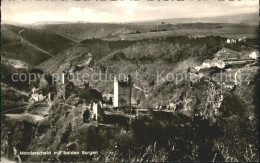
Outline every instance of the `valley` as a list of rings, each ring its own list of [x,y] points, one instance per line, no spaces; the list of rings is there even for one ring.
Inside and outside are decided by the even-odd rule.
[[[43,30],[32,29],[32,28],[25,26],[6,25],[4,24],[1,29],[3,34],[1,36],[2,43],[1,52],[3,57],[10,59],[16,59],[26,63],[31,66],[35,66],[39,64],[49,58],[54,56],[62,50],[66,48],[75,44],[74,42],[54,33]]]
[[[259,49],[258,26],[250,24],[237,23],[209,22],[176,23],[158,20],[150,22],[139,22],[122,24],[104,23],[85,23],[37,24],[25,26],[2,24],[1,71],[1,102],[2,140],[1,151],[6,159],[30,162],[98,161],[115,162],[163,162],[168,161],[207,162],[212,161],[223,162],[255,162],[259,160],[258,149],[259,98],[257,99],[259,87]],[[12,73],[36,74],[37,78],[29,82],[13,82]],[[51,151],[52,155],[20,155],[19,151]],[[71,155],[53,153],[59,151],[88,151],[87,154]],[[119,78],[120,74],[124,74],[123,78]],[[88,154],[92,152],[97,154]]]

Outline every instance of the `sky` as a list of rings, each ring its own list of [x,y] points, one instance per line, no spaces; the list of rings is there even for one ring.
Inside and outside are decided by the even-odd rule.
[[[142,21],[159,19],[178,18],[212,17],[216,16],[231,15],[247,13],[259,13],[259,0],[239,0],[230,1],[226,0],[222,1],[214,0],[188,0],[180,1],[174,0],[172,1],[168,0],[154,1],[142,0],[137,1],[131,0],[113,0],[115,1],[107,0],[90,0],[86,1],[82,0],[77,1],[75,0],[58,0],[50,1],[44,0],[40,1],[34,0],[15,0],[11,1],[7,0],[2,0],[1,13],[3,21],[14,22],[26,24],[49,21],[60,21],[75,22],[79,21],[88,22],[123,22]]]

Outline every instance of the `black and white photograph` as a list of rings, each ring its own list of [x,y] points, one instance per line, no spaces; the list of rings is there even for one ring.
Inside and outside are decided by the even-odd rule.
[[[259,111],[260,107],[259,26],[259,0],[254,0],[1,0],[1,159],[1,163],[29,163],[52,162],[57,163],[116,162],[259,162]]]

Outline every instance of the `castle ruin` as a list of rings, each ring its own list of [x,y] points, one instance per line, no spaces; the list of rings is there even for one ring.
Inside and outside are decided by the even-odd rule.
[[[127,79],[128,80],[118,80],[118,79],[116,76],[114,79],[114,91],[113,106],[116,107],[126,107],[130,109],[131,109],[131,99],[132,83],[130,75],[129,75]]]

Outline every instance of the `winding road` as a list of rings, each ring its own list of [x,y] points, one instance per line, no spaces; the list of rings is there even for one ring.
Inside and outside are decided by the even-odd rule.
[[[19,31],[18,34],[18,35],[21,40],[20,42],[23,42],[24,40],[21,36],[20,34],[25,30],[23,29]]]
[[[37,121],[41,121],[45,118],[43,116],[39,115],[35,115],[27,113],[23,114],[6,114],[4,115],[10,118],[15,119],[16,119],[20,120],[24,118],[25,119],[30,119],[37,122]]]
[[[51,57],[53,57],[55,56],[46,51],[33,44],[28,41],[26,42],[28,43],[36,49]],[[24,29],[23,29],[19,31],[18,34],[19,38],[21,39],[20,43],[24,42],[25,41],[21,35],[22,32],[26,30]]]
[[[38,122],[44,120],[49,113],[49,111],[52,105],[48,104],[47,101],[43,101],[42,105],[43,103],[47,104],[47,106],[41,106],[41,104],[37,104],[39,105],[35,107],[34,110],[35,113],[31,114],[32,113],[25,113],[27,112],[20,114],[3,114],[7,117],[13,119],[17,119],[19,120],[24,119],[34,122]],[[7,110],[1,113],[6,113],[14,110],[25,109],[26,107],[30,107],[30,105],[25,105],[27,106],[24,106],[8,110]]]

